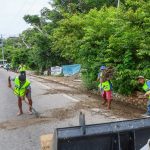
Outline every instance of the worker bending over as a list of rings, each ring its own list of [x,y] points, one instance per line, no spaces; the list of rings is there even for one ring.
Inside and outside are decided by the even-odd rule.
[[[144,96],[148,98],[147,105],[147,111],[145,115],[150,116],[150,80],[146,79],[142,76],[138,76],[137,79],[138,83],[143,85],[142,86],[142,87],[145,92],[146,92]]]
[[[20,72],[22,73],[17,77],[13,78],[12,79],[9,75],[8,80],[8,87],[11,88],[12,88],[11,81],[14,81],[14,90],[13,88],[14,93],[18,98],[18,102],[19,112],[17,114],[18,116],[22,114],[23,114],[22,105],[22,101],[25,100],[25,96],[27,97],[29,105],[29,114],[32,114],[32,104],[31,93],[31,89],[30,82],[27,78],[26,80],[26,74],[25,76],[24,72]]]

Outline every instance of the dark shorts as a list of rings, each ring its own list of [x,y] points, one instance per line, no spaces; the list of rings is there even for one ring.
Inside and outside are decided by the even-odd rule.
[[[30,99],[31,99],[31,87],[28,88],[28,93],[26,95],[27,98]]]
[[[30,99],[31,99],[31,92],[28,92],[26,95],[27,98]]]

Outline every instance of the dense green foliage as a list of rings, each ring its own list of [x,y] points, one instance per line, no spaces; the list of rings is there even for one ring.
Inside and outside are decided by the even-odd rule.
[[[33,28],[28,29],[21,34],[18,38],[11,39],[7,39],[5,43],[6,55],[9,61],[11,58],[14,65],[23,62],[31,68],[34,69],[42,70],[54,65],[58,65],[76,63],[80,63],[83,68],[87,70],[83,75],[83,78],[88,88],[91,89],[96,85],[95,82],[100,65],[104,64],[107,66],[113,66],[115,69],[115,73],[113,83],[115,92],[116,91],[123,94],[130,94],[138,87],[135,78],[139,75],[143,75],[149,78],[150,76],[150,62],[149,64],[150,53],[150,0],[127,0],[121,1],[120,7],[117,9],[117,1],[109,0],[110,1],[85,0],[81,1],[75,0],[66,0],[62,1],[58,0],[53,1],[54,10],[49,10],[45,8],[41,11],[41,16],[32,16],[28,15],[24,17],[25,21],[30,24]]]

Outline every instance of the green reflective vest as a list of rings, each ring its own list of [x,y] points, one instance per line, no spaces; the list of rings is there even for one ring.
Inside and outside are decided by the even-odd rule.
[[[142,88],[143,88],[143,89],[146,93],[146,94],[150,93],[150,87],[148,87],[147,82],[150,80],[146,80]],[[147,98],[150,99],[150,96]]]
[[[15,83],[14,94],[18,96],[22,96],[20,97],[25,96],[26,92],[26,90],[30,84],[30,81],[26,79],[26,81],[22,84],[20,84],[20,81],[18,77],[16,77],[14,83]]]
[[[19,72],[26,71],[26,69],[24,65],[19,67]]]
[[[110,81],[106,81],[104,82],[103,83],[102,81],[101,86],[104,91],[110,91],[111,89]]]
[[[147,92],[149,89],[150,91],[150,89],[147,84],[148,80],[146,80],[142,88],[143,88],[143,90]]]

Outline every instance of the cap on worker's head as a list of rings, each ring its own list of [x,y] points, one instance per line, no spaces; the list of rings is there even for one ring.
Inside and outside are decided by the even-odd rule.
[[[22,75],[26,76],[26,72],[25,71],[21,71],[20,74],[21,75]]]
[[[105,70],[106,68],[106,66],[102,66],[101,65],[100,70]]]
[[[19,75],[19,79],[22,83],[23,82],[26,80],[26,76],[21,74]]]
[[[139,76],[138,75],[137,80],[140,79],[144,79],[144,76]]]

